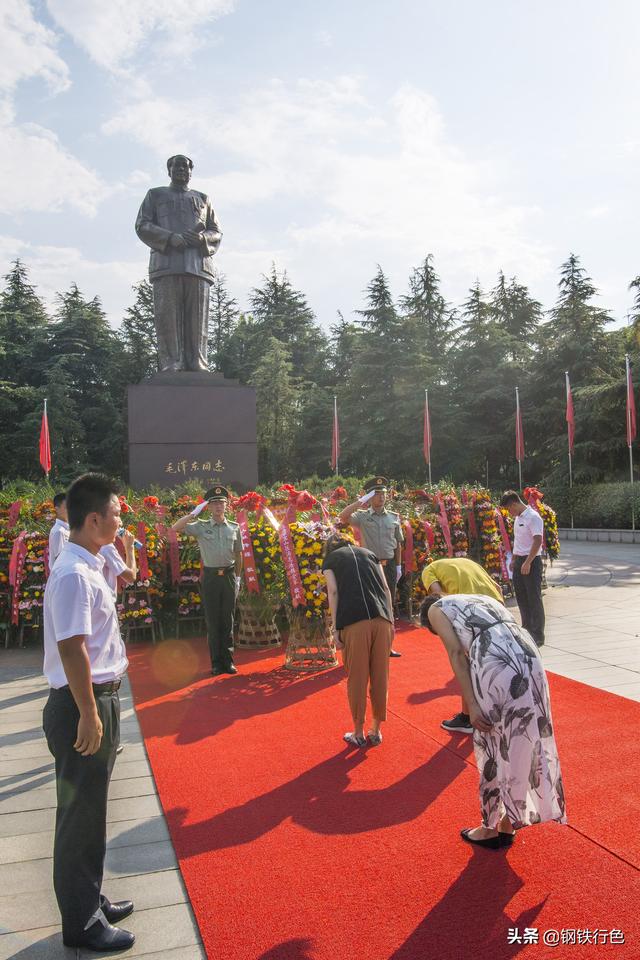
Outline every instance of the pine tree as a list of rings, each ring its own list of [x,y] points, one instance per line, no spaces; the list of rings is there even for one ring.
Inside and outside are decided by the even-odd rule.
[[[331,471],[330,463],[333,414],[333,393],[329,388],[306,383],[299,388],[299,425],[296,431],[292,454],[293,472],[292,476],[297,480],[311,475],[328,476]]]
[[[253,289],[250,299],[251,311],[255,322],[257,337],[252,345],[255,365],[259,360],[265,338],[274,337],[287,346],[290,352],[293,375],[309,382],[321,382],[326,374],[328,355],[327,338],[316,322],[314,314],[302,293],[294,289],[285,271],[279,275],[274,264],[270,273],[263,277],[263,285]]]
[[[98,298],[86,301],[76,286],[72,285],[68,292],[58,296],[58,311],[51,328],[45,375],[49,385],[64,384],[69,403],[63,412],[52,404],[50,414],[51,429],[60,437],[74,437],[72,442],[63,442],[61,449],[65,451],[65,458],[57,464],[61,474],[72,475],[83,469],[103,470],[117,476],[124,474],[124,432],[123,409],[125,378],[120,356],[120,341],[109,325]]]
[[[266,483],[296,475],[297,471],[293,457],[300,414],[300,389],[292,373],[293,368],[289,352],[282,342],[272,336],[267,342],[261,358],[251,379],[256,392],[258,431],[258,459],[261,482]]]
[[[4,278],[6,286],[0,297],[0,342],[3,348],[0,357],[0,379],[17,384],[32,384],[34,372],[33,359],[39,343],[46,337],[48,318],[46,311],[34,288],[29,282],[27,269],[18,258],[13,264],[11,271]]]
[[[576,422],[576,444],[574,462],[576,480],[600,477],[607,472],[615,472],[617,463],[624,459],[624,421],[622,417],[621,437],[612,432],[608,414],[624,396],[624,352],[622,339],[615,334],[607,334],[605,329],[611,319],[607,311],[592,302],[598,291],[575,255],[571,254],[560,269],[559,292],[555,307],[550,312],[550,320],[539,330],[540,347],[535,368],[535,385],[536,404],[533,419],[540,456],[532,466],[535,471],[564,475],[566,470],[565,371],[570,371]]]
[[[38,460],[37,442],[44,395],[41,389],[43,379],[40,359],[46,347],[48,328],[48,318],[45,308],[29,281],[27,268],[17,259],[5,279],[6,286],[0,295],[0,430],[3,440],[0,450],[0,476],[7,478],[23,477],[37,480],[43,475]]]
[[[630,349],[637,353],[640,352],[640,274],[630,282],[628,289],[634,291],[634,300],[633,305],[627,316],[628,320],[631,324],[631,331],[629,339],[630,343]]]
[[[343,413],[341,419],[341,434],[344,439],[342,461],[345,471],[380,473],[396,478],[406,471],[414,473],[418,463],[419,413],[422,404],[424,379],[414,369],[422,363],[422,354],[415,342],[410,322],[403,321],[396,309],[387,279],[380,266],[366,290],[367,300],[364,309],[359,310],[361,334],[354,342],[353,367],[345,385],[338,394]]]
[[[135,294],[134,304],[126,310],[120,329],[120,336],[124,345],[127,367],[127,377],[130,383],[138,383],[150,377],[158,371],[157,337],[154,318],[153,291],[150,283],[146,279],[132,287]]]
[[[238,322],[239,312],[237,301],[227,293],[225,276],[217,272],[210,288],[209,322],[208,331],[208,363],[211,370],[222,372],[226,376],[230,376],[229,372],[233,366],[233,360],[231,353],[232,337]]]
[[[251,315],[241,313],[235,326],[227,342],[225,352],[223,372],[226,378],[238,379],[241,383],[246,384],[251,380],[261,356],[264,345],[264,337],[260,335],[258,326]]]
[[[513,462],[513,407],[514,387],[518,380],[517,370],[508,363],[508,336],[496,320],[494,306],[485,296],[478,280],[469,291],[469,295],[461,310],[461,325],[456,331],[452,368],[453,421],[452,432],[455,442],[451,450],[451,464],[454,474],[469,480],[481,480],[485,475],[488,467],[490,476],[502,478],[508,475]]]
[[[414,270],[409,280],[409,293],[400,299],[400,306],[405,316],[414,320],[426,339],[429,350],[433,357],[443,358],[449,349],[452,331],[455,321],[455,315],[440,291],[440,280],[433,265],[433,254],[428,254],[421,266]]]
[[[346,321],[342,313],[338,310],[338,320],[330,329],[330,359],[331,381],[338,387],[343,386],[348,382],[355,359],[360,348],[360,341],[364,333],[360,325]]]
[[[519,283],[514,276],[507,284],[503,271],[498,276],[498,282],[491,295],[491,305],[495,320],[508,339],[505,345],[507,358],[516,363],[526,364],[530,362],[534,352],[537,334],[542,318],[542,305],[531,297],[526,286]]]

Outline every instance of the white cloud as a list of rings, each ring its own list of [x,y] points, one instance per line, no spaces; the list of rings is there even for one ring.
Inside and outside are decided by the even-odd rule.
[[[107,187],[98,175],[67,151],[52,132],[36,124],[16,124],[10,106],[0,104],[0,136],[3,146],[0,156],[0,206],[5,214],[18,216],[29,211],[48,212],[71,208],[92,217],[106,195]]]
[[[590,219],[601,219],[606,217],[611,213],[611,209],[609,205],[604,203],[593,206],[585,211],[585,216]]]
[[[33,211],[54,212],[72,208],[86,215],[93,215],[107,191],[102,179],[66,149],[53,132],[38,124],[17,122],[13,104],[14,91],[21,82],[36,78],[41,79],[53,94],[63,93],[70,85],[69,70],[56,50],[57,36],[34,18],[32,6],[25,0],[0,0],[0,29],[2,38],[0,52],[0,136],[2,143],[0,154],[0,206],[5,214],[16,216]]]
[[[187,57],[201,44],[203,32],[213,21],[233,10],[236,0],[47,0],[47,6],[52,17],[97,64],[110,71],[119,72],[135,54],[153,40],[157,55]]]
[[[14,259],[19,258],[28,266],[30,282],[36,287],[37,293],[51,310],[55,311],[56,295],[66,291],[75,283],[86,298],[99,297],[112,324],[119,324],[126,308],[132,304],[134,297],[130,287],[145,277],[145,268],[139,259],[133,262],[121,261],[98,262],[87,258],[76,247],[33,244],[12,236],[0,235],[0,274],[7,274]]]
[[[331,47],[333,44],[333,34],[329,31],[325,29],[319,29],[315,35],[315,39],[318,44],[323,47]]]
[[[501,198],[501,170],[493,157],[470,157],[451,142],[436,101],[425,91],[404,84],[384,104],[374,106],[367,98],[362,80],[346,76],[333,82],[302,80],[290,85],[274,80],[259,91],[223,104],[211,98],[192,103],[188,113],[183,104],[164,97],[133,102],[126,106],[104,126],[104,132],[137,139],[163,159],[176,149],[185,150],[195,160],[194,185],[211,193],[223,225],[231,212],[255,205],[257,222],[265,222],[264,204],[282,204],[287,212],[275,242],[285,254],[288,263],[327,263],[347,256],[364,264],[386,258],[387,264],[404,263],[403,276],[430,251],[448,260],[466,288],[475,275],[493,277],[501,268],[531,282],[549,271],[549,251],[529,239],[541,211]]]
[[[40,77],[55,93],[66,89],[70,84],[68,68],[56,51],[56,35],[34,19],[33,12],[28,0],[0,0],[0,90],[9,93],[22,81],[34,77]]]

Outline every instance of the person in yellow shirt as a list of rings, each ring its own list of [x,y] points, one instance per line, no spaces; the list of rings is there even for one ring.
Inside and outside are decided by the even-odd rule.
[[[422,572],[422,580],[428,596],[443,596],[457,594],[481,595],[490,597],[504,604],[504,599],[499,586],[479,564],[468,558],[447,558],[433,561]],[[461,698],[461,711],[449,720],[442,721],[441,727],[450,732],[472,734],[473,730],[464,698]]]

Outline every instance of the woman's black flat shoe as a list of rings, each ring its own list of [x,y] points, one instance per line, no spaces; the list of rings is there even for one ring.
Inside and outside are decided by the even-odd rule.
[[[490,849],[497,850],[500,848],[500,841],[498,836],[482,839],[472,839],[469,834],[472,828],[468,828],[460,831],[461,838],[471,844]]]

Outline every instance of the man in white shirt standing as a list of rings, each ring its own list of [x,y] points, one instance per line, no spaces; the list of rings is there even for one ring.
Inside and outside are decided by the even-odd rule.
[[[544,525],[542,518],[538,512],[523,502],[517,492],[508,489],[501,499],[500,505],[507,509],[514,522],[514,534],[512,572],[514,588],[523,626],[532,636],[538,647],[544,644],[545,615],[542,598],[542,578],[543,568],[541,555]]]
[[[53,504],[56,515],[56,520],[53,525],[49,534],[48,545],[48,557],[49,569],[52,568],[55,561],[62,551],[69,538],[69,528],[66,503],[66,493],[57,493],[53,499]]]
[[[84,474],[69,487],[66,499],[70,530],[69,542],[51,571],[44,596],[44,672],[51,690],[42,716],[45,735],[56,765],[57,803],[53,871],[54,887],[62,919],[64,945],[102,951],[128,949],[136,938],[130,933],[114,925],[133,911],[131,900],[111,904],[101,893],[106,843],[107,794],[119,739],[120,708],[118,690],[128,663],[121,637],[113,593],[105,580],[100,549],[113,541],[120,525],[120,505],[115,484],[100,474]]]

